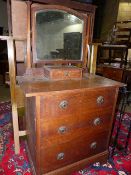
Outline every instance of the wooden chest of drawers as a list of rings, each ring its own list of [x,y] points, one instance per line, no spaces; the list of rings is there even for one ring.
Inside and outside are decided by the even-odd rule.
[[[86,77],[80,80],[52,81],[48,81],[33,83],[26,83],[21,86],[25,93],[26,99],[26,120],[28,135],[28,146],[31,158],[36,171],[37,175],[47,174],[48,175],[69,175],[73,172],[82,168],[87,165],[96,161],[100,161],[103,162],[107,160],[108,154],[108,147],[116,102],[118,90],[121,85],[120,83],[104,78],[97,76],[93,76],[86,78]]]

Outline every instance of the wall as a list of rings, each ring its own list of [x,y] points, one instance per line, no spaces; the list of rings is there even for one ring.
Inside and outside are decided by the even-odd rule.
[[[118,21],[122,21],[131,20],[131,1],[127,0],[122,1],[124,0],[120,0],[118,13],[117,20]],[[131,27],[131,22],[129,23],[126,24],[126,25]]]
[[[7,11],[7,6],[5,1],[1,0],[0,1],[0,26],[3,27],[4,27],[4,34],[8,34],[6,32],[8,29],[8,24]]]
[[[131,20],[131,1],[129,0],[120,0],[118,13],[117,20],[118,21],[126,21]],[[131,49],[129,49],[128,52],[128,59],[131,60]],[[130,27],[131,29],[131,22],[129,23],[125,23],[124,26],[126,27]],[[122,26],[123,26],[123,24],[119,25]]]

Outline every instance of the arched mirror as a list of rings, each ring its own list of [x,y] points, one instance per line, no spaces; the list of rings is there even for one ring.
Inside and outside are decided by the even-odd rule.
[[[32,15],[33,13],[32,27],[33,31],[32,35],[33,39],[33,63],[44,62],[46,63],[59,61],[62,62],[78,62],[83,60],[83,53],[84,45],[85,31],[86,21],[84,16],[79,14],[73,10],[66,8],[62,9],[58,8],[55,7],[43,9],[35,8],[34,7]]]

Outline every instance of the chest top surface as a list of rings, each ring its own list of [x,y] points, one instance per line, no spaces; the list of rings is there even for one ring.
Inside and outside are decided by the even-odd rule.
[[[90,89],[97,89],[111,87],[121,87],[125,84],[119,82],[108,79],[100,76],[92,75],[86,75],[88,74],[84,75],[82,79],[63,80],[59,81],[54,81],[46,79],[42,81],[30,82],[26,82],[26,81],[20,84],[21,88],[27,98],[28,97],[40,95],[44,95],[48,93],[54,92],[65,91],[73,90]]]

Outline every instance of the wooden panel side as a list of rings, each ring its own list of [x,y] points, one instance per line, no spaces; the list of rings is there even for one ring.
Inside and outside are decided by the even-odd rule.
[[[36,119],[36,112],[35,108],[36,110],[35,105],[36,105],[35,102],[35,97],[30,97],[32,98],[26,98],[26,122],[27,138],[27,142],[31,157],[31,158],[33,162],[35,167],[36,167],[36,154],[37,156],[36,147],[36,131],[35,133],[36,129],[35,123]]]

